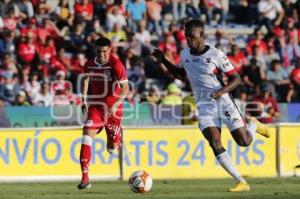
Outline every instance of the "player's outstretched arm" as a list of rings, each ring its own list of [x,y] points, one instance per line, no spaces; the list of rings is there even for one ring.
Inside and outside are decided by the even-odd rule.
[[[233,90],[241,83],[241,79],[239,74],[236,72],[233,73],[228,76],[230,80],[230,82],[226,85],[222,87],[222,88],[218,90],[213,93],[212,92],[212,97],[217,100],[218,99],[225,93],[231,92]]]
[[[183,80],[186,78],[186,74],[185,70],[174,65],[166,59],[162,51],[158,49],[154,49],[153,53],[152,54],[157,60],[159,62],[163,64],[168,70],[169,71],[173,74],[175,78]]]
[[[85,76],[82,78],[81,87],[82,99],[82,103],[81,108],[83,113],[85,113],[87,110],[87,97],[88,89],[89,81],[89,77]]]

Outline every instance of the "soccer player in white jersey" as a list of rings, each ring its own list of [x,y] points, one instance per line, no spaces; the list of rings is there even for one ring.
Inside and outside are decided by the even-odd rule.
[[[155,48],[152,55],[160,62],[166,66],[168,70],[177,78],[182,79],[188,78],[190,82],[196,98],[199,116],[200,129],[207,140],[221,166],[238,182],[234,187],[228,190],[232,192],[250,191],[250,187],[233,164],[231,158],[222,145],[221,140],[221,119],[227,125],[236,143],[240,146],[249,146],[255,136],[256,132],[266,137],[270,137],[269,129],[254,118],[245,118],[248,124],[245,124],[244,120],[229,94],[229,92],[236,88],[241,83],[241,78],[225,54],[221,51],[212,46],[205,45],[204,40],[204,24],[199,20],[190,20],[185,25],[185,34],[187,41],[188,47],[182,50],[180,56],[180,66],[175,66],[166,59],[162,51]],[[229,77],[228,85],[224,85],[221,80],[222,72]]]

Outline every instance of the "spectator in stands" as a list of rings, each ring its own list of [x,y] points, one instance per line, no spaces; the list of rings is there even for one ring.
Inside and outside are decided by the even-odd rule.
[[[12,31],[7,31],[3,33],[3,39],[0,39],[0,55],[2,55],[4,53],[15,53],[16,47],[15,37],[15,33]]]
[[[183,115],[182,124],[185,125],[197,125],[198,123],[198,111],[197,106],[195,101],[195,97],[191,93],[189,94],[183,98],[183,105],[182,109]]]
[[[150,33],[152,33],[154,29],[156,34],[159,38],[162,34],[162,30],[160,22],[162,18],[161,14],[162,10],[162,6],[161,5],[158,1],[159,0],[147,0],[146,4],[147,8],[147,16],[148,28],[147,28]]]
[[[123,46],[124,50],[126,50],[130,48],[135,56],[141,56],[142,52],[142,44],[138,41],[137,40],[134,36],[135,34],[131,32],[130,31],[127,35],[127,41],[125,41],[123,42]]]
[[[267,52],[267,45],[265,41],[263,40],[264,36],[264,33],[260,30],[256,30],[254,33],[254,38],[251,38],[247,45],[246,49],[248,54],[253,54],[253,46],[257,46],[261,51],[264,56]]]
[[[163,105],[181,105],[182,103],[181,91],[175,83],[172,83],[167,86],[167,95],[162,98],[161,103]]]
[[[27,101],[27,95],[25,91],[24,90],[20,90],[17,95],[16,97],[16,101],[14,102],[14,106],[28,106],[32,105]]]
[[[271,45],[268,45],[268,51],[266,55],[264,56],[266,63],[267,69],[266,67],[267,71],[270,67],[272,61],[275,60],[280,60],[280,56],[278,52],[275,49],[274,45],[273,44],[269,44]]]
[[[129,0],[126,6],[126,11],[128,18],[127,17],[128,23],[128,24],[130,28],[133,32],[135,32],[137,31],[137,27],[140,21],[144,19],[146,19],[146,6],[144,2],[140,0]]]
[[[66,75],[64,71],[60,70],[61,71],[57,71],[56,76],[57,79],[51,85],[50,91],[54,98],[54,102],[52,102],[56,105],[68,105],[71,103],[70,98],[71,98],[73,94],[72,92],[73,90],[71,82],[70,82],[64,79]]]
[[[158,47],[161,50],[165,53],[165,55],[169,61],[176,65],[179,63],[179,56],[177,50],[177,46],[175,41],[174,36],[169,33],[166,33],[164,39],[165,37],[164,41],[159,44]]]
[[[18,74],[19,70],[18,65],[12,54],[8,53],[4,53],[3,55],[2,53],[1,65],[0,65],[2,69],[4,69],[6,71],[10,72],[14,74]]]
[[[38,50],[34,40],[34,33],[30,32],[28,32],[24,39],[25,40],[21,42],[18,47],[18,52],[17,52],[21,63],[25,65],[33,66],[36,61],[37,55]]]
[[[112,31],[113,28],[116,23],[117,23],[121,26],[119,27],[125,27],[127,23],[126,20],[125,16],[121,13],[120,7],[116,5],[115,5],[108,9],[106,17],[106,26],[108,31]]]
[[[260,103],[257,108],[260,109],[261,114],[259,118],[258,117],[259,121],[260,121],[264,123],[271,123],[279,120],[280,114],[278,106],[276,100],[272,95],[271,97],[271,93],[269,89],[269,86],[265,84],[262,84],[260,88],[260,94],[255,97],[254,97],[253,101],[259,103]]]
[[[46,41],[47,37],[50,37],[54,39],[58,39],[60,35],[61,34],[59,29],[58,28],[55,24],[55,23],[48,19],[44,19],[40,25],[38,26],[37,31],[38,37],[38,41],[39,41],[44,44]]]
[[[255,59],[251,59],[249,65],[245,67],[243,79],[244,84],[246,92],[250,94],[255,94],[257,87],[265,78],[266,75],[264,70],[260,66]]]
[[[130,83],[134,90],[139,92],[140,93],[144,91],[145,89],[145,81],[146,77],[145,76],[144,66],[143,62],[137,57],[135,56],[131,58],[130,61],[129,65],[126,65],[126,67],[130,67],[126,69],[128,79],[130,82]]]
[[[300,0],[298,0],[294,3],[293,8],[294,6],[294,12],[297,12],[298,16],[298,20],[299,20],[300,14]]]
[[[2,1],[4,0],[0,1],[0,16],[2,16],[4,18],[8,16],[11,11],[12,11],[12,13],[16,16],[17,16],[18,8],[14,1],[10,0],[8,0]]]
[[[11,72],[7,71],[6,73],[5,71],[3,75],[4,79],[4,84],[0,85],[0,99],[4,102],[5,106],[12,105],[13,105],[16,99],[16,97],[19,91],[19,86],[15,80],[13,76],[14,74]]]
[[[72,6],[70,4],[68,0],[59,0],[58,4],[54,7],[54,13],[57,18],[57,24],[58,28],[62,29],[64,27],[72,26],[73,24],[74,14],[74,10]]]
[[[271,33],[273,28],[273,26],[279,26],[281,23],[284,16],[284,11],[281,4],[279,0],[260,0],[260,1],[258,4],[258,9],[260,16],[260,21],[258,26],[257,29],[260,29],[263,25],[266,26],[267,29],[269,33]]]
[[[149,89],[145,94],[144,98],[142,98],[142,102],[143,100],[149,103],[154,105],[155,104],[159,104],[161,100],[161,93],[159,89],[156,85],[151,85]]]
[[[44,82],[41,87],[40,92],[32,98],[32,104],[36,106],[51,106],[53,102],[53,96],[50,92],[50,88],[48,83]]]
[[[290,78],[292,83],[294,87],[294,94],[293,94],[295,99],[294,101],[300,102],[300,58],[298,58],[296,62],[295,68],[292,71],[290,75]],[[291,97],[293,96],[288,96],[290,100],[291,101],[292,101]]]
[[[81,17],[86,21],[91,21],[93,19],[94,13],[94,8],[92,3],[87,0],[80,0],[76,2],[74,6],[75,15]]]
[[[186,8],[185,7],[186,16],[190,18],[199,19],[201,18],[201,10],[200,5],[199,7],[200,2],[196,0],[186,0],[184,4],[183,4]],[[207,14],[207,10],[205,10],[204,13]]]
[[[172,10],[173,20],[177,21],[183,19],[185,17],[186,11],[187,6],[190,6],[188,5],[193,4],[194,0],[193,1],[191,0],[173,0],[171,1],[172,5]]]
[[[39,48],[38,52],[40,61],[44,62],[45,63],[50,63],[50,60],[54,57],[56,56],[56,49],[54,41],[52,37],[48,36],[45,42],[40,42]]]
[[[239,24],[245,24],[252,25],[258,21],[258,19],[257,2],[260,0],[240,0],[236,2],[238,3],[236,4],[231,4],[230,9],[233,15],[234,13],[235,18],[234,22],[238,23]]]
[[[241,75],[245,66],[248,65],[248,62],[245,56],[244,52],[241,51],[238,45],[234,44],[232,45],[231,46],[231,52],[228,56],[231,62],[234,66],[239,74]]]
[[[84,23],[76,23],[78,24],[74,24],[74,30],[70,35],[71,48],[70,50],[72,53],[76,53],[78,51],[85,50],[87,47],[87,45],[85,41],[84,28]]]
[[[141,20],[138,25],[138,31],[135,33],[135,37],[137,40],[139,42],[146,46],[152,45],[150,44],[151,40],[151,37],[149,32],[146,28],[147,25],[145,20]]]
[[[39,25],[43,23],[43,21],[50,18],[49,10],[48,6],[44,3],[42,3],[38,4],[38,5],[35,17],[37,21],[38,26]]]
[[[7,16],[3,18],[3,20],[4,28],[5,28],[10,31],[11,31],[15,30],[18,24],[18,19],[15,14],[14,10],[8,10],[8,12]]]
[[[223,24],[225,23],[226,13],[225,8],[228,8],[228,1],[226,0],[202,0],[203,2],[203,4],[202,9],[205,10],[208,24],[211,24],[212,20],[214,20],[215,19],[218,24]],[[218,16],[218,18],[215,17]]]
[[[281,63],[279,60],[273,60],[271,64],[271,70],[268,70],[266,75],[266,79],[270,82],[275,86],[275,90],[277,94],[277,96],[272,96],[275,98],[279,101],[281,102],[286,101],[286,97],[288,92],[290,88],[290,83],[289,76],[288,72],[284,69],[282,68]]]
[[[130,84],[129,85],[129,91],[127,95],[126,100],[129,104],[134,105],[138,103],[139,103],[139,97],[136,90],[134,85]]]
[[[283,61],[283,65],[285,68],[289,68],[296,59],[298,57],[300,57],[300,51],[298,43],[298,36],[297,31],[294,27],[294,23],[292,18],[289,18],[289,22],[288,24],[289,28],[286,32],[286,34],[281,36],[279,40],[280,42],[281,47],[281,51],[280,53],[282,57]]]
[[[182,49],[187,46],[187,42],[182,25],[184,22],[184,21],[179,25],[178,25],[174,22],[170,23],[169,25],[168,32],[175,38],[177,45],[180,49]]]
[[[125,31],[122,29],[121,24],[117,23],[116,22],[113,26],[113,27],[112,31],[109,31],[106,36],[109,39],[116,42],[123,41],[127,40],[127,36]]]
[[[49,74],[51,77],[57,75],[58,70],[59,71],[63,71],[64,73],[64,77],[66,74],[69,67],[70,69],[70,63],[71,65],[70,59],[66,54],[66,52],[64,48],[60,48],[58,52],[58,56],[53,56],[50,61],[50,64],[51,68],[49,70]]]
[[[77,90],[77,84],[79,76],[84,72],[84,66],[87,61],[87,58],[86,58],[84,53],[83,52],[79,52],[75,54],[71,60],[71,63],[69,68],[70,76],[69,80],[70,80],[73,86],[74,89],[75,90],[73,91],[77,93],[81,91]]]
[[[33,6],[31,2],[32,1],[26,0],[21,0],[15,5],[17,5],[19,12],[19,17],[23,18],[21,19],[25,19],[32,18],[33,17],[35,13],[34,12]]]
[[[262,70],[266,71],[267,70],[266,63],[266,58],[265,54],[263,54],[262,48],[257,47],[259,46],[254,45],[252,49],[252,55],[249,55],[248,58],[249,60],[254,59],[255,59],[257,63],[262,69]]]
[[[36,95],[40,92],[41,86],[39,82],[38,81],[38,74],[34,72],[32,72],[29,77],[29,80],[25,82],[24,87],[24,89],[28,95],[28,96],[30,100],[31,102],[33,98],[34,99]]]

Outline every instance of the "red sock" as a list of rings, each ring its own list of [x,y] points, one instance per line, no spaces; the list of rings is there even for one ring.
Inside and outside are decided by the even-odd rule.
[[[89,168],[89,165],[91,157],[91,150],[92,138],[88,136],[84,135],[86,136],[83,136],[81,148],[80,155],[80,162],[82,174],[82,182],[88,182],[89,180],[88,172]]]

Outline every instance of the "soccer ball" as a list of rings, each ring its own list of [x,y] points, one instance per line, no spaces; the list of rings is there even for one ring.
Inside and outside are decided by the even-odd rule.
[[[146,171],[140,170],[133,172],[129,178],[128,184],[131,190],[136,193],[142,193],[149,192],[152,186],[153,180],[152,182],[152,178]]]

